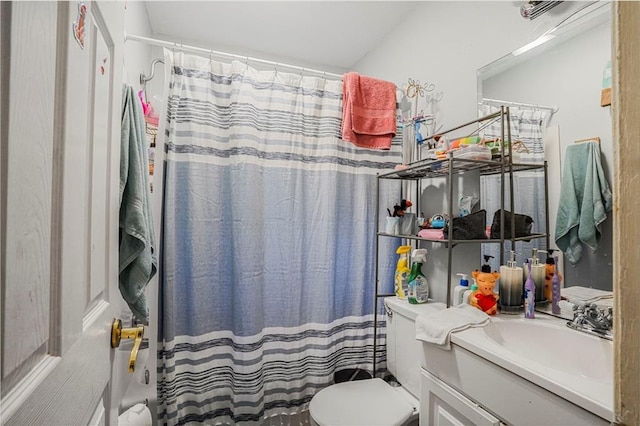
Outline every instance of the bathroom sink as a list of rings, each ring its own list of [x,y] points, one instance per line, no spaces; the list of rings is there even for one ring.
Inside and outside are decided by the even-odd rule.
[[[451,342],[529,381],[538,385],[563,398],[605,419],[613,419],[613,342],[608,340],[571,329],[565,325],[567,321],[540,313],[535,319],[524,319],[522,315],[499,315],[491,318],[490,323],[482,327],[472,328],[451,334]]]
[[[482,329],[485,335],[505,349],[521,356],[535,359],[549,368],[584,377],[607,382],[612,382],[613,355],[611,342],[601,338],[576,331],[556,322],[545,321],[549,317],[542,317],[532,321],[524,318],[494,321]]]

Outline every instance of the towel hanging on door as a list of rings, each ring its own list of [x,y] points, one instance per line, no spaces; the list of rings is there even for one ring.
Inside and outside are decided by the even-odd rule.
[[[120,212],[119,219],[120,235],[119,258],[119,287],[122,295],[137,319],[145,324],[149,323],[144,289],[157,270],[157,256],[155,252],[155,239],[148,180],[148,159],[145,132],[145,127],[141,104],[132,87],[123,86],[120,175]]]

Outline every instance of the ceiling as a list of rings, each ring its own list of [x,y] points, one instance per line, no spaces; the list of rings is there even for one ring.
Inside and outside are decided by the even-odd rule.
[[[349,69],[378,44],[388,33],[402,22],[421,3],[414,1],[183,1],[146,1],[146,6],[152,30],[155,37],[173,41],[190,42],[196,45],[235,54],[253,56],[304,66],[315,66],[328,71],[342,72]]]

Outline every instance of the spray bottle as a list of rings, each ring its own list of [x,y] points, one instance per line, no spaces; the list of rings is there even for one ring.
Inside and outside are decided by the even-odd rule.
[[[528,263],[528,277],[525,283],[524,288],[524,307],[525,311],[524,314],[525,318],[530,319],[534,319],[535,317],[534,308],[535,310],[535,293],[536,289],[534,281],[532,277],[532,263]]]
[[[408,298],[409,303],[414,304],[426,303],[428,300],[429,292],[427,280],[422,271],[422,266],[426,261],[427,249],[417,249],[412,252],[413,261],[412,268],[408,280],[408,287],[409,291]]]
[[[394,280],[395,292],[396,296],[402,299],[406,299],[408,290],[408,278],[411,271],[408,266],[408,254],[411,250],[411,246],[400,246],[396,251],[399,256],[396,268]]]

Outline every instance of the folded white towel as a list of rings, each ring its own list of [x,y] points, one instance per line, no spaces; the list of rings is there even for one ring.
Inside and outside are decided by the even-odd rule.
[[[613,292],[609,291],[579,286],[573,286],[560,289],[562,297],[575,304],[580,304],[597,302],[603,299],[613,299]]]
[[[450,350],[450,336],[452,332],[459,331],[471,327],[475,327],[484,325],[488,323],[490,319],[489,315],[479,309],[467,304],[461,304],[457,306],[432,313],[419,315],[416,319],[416,339],[442,346],[443,349]]]

